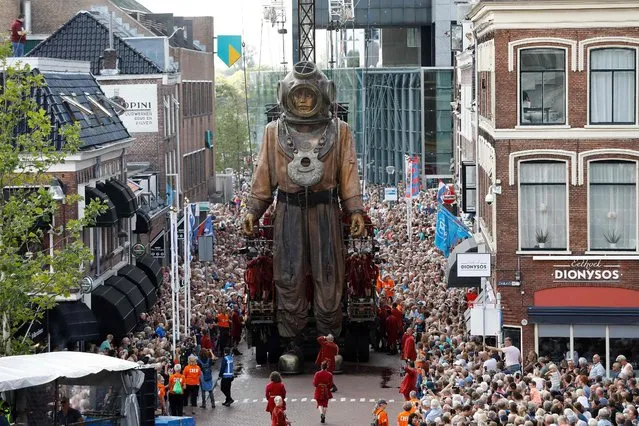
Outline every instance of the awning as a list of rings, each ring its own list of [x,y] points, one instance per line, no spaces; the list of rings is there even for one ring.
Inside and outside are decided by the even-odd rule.
[[[101,338],[97,321],[95,315],[87,305],[79,301],[74,302],[63,302],[56,305],[49,313],[49,330],[51,337],[53,347],[60,345],[66,346],[67,342],[84,341],[97,341]]]
[[[136,210],[136,229],[132,232],[135,234],[144,234],[150,232],[152,227],[151,223],[151,219],[147,212],[141,209]]]
[[[118,218],[130,218],[135,214],[138,208],[137,199],[129,187],[118,180],[113,179],[106,182],[97,184],[97,188],[107,194],[115,206]]]
[[[88,205],[90,201],[95,199],[102,202],[107,205],[107,210],[96,218],[95,223],[92,227],[110,227],[114,225],[118,222],[118,216],[114,205],[105,193],[93,187],[86,186],[85,191],[85,203]]]
[[[467,253],[478,252],[478,246],[477,241],[473,238],[468,238],[457,245],[448,257],[444,280],[447,284],[448,288],[467,287],[481,287],[481,277],[457,277],[457,253]]]
[[[137,363],[107,356],[82,352],[65,351],[4,357],[0,358],[0,392],[14,390],[46,384],[62,378],[72,379],[97,374],[103,371],[125,371],[139,368]]]
[[[136,260],[136,266],[145,272],[148,277],[155,286],[157,288],[159,288],[163,281],[163,277],[161,265],[158,260],[148,254],[141,257]]]
[[[101,336],[105,336],[110,333],[118,337],[123,337],[136,327],[137,319],[136,312],[127,297],[111,286],[101,285],[92,291],[91,296],[91,303],[93,311],[99,324]]]
[[[130,265],[126,265],[118,271],[118,276],[122,277],[134,284],[138,288],[145,299],[146,305],[146,312],[149,312],[156,302],[157,300],[157,291],[155,287],[144,271],[135,266]]]
[[[528,307],[528,319],[531,323],[542,324],[597,324],[620,325],[639,325],[639,308],[622,308],[600,307]]]
[[[136,324],[141,315],[146,312],[146,303],[145,298],[137,286],[125,278],[118,276],[112,276],[105,281],[104,285],[113,287],[121,293],[125,295],[135,310],[136,320]]]

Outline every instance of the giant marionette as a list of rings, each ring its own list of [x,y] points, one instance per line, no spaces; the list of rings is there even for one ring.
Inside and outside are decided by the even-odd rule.
[[[342,299],[345,270],[345,256],[342,229],[342,211],[350,217],[350,232],[353,237],[360,237],[365,231],[362,200],[354,141],[348,125],[336,117],[331,110],[335,100],[335,85],[312,62],[300,62],[278,85],[278,101],[283,112],[279,119],[267,125],[257,162],[248,204],[249,212],[244,219],[244,233],[253,235],[255,224],[272,203],[274,191],[277,190],[277,202],[274,222],[273,249],[273,272],[276,294],[278,332],[284,338],[296,338],[308,323],[309,302],[307,296],[307,277],[312,277],[313,292],[313,307],[318,334],[340,335],[342,323]]]

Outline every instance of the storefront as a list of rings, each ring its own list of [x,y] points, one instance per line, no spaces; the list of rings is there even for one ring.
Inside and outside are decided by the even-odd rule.
[[[563,259],[555,259],[549,266],[547,262],[537,262],[542,259],[536,258],[535,265],[543,266],[542,270],[544,274],[552,274],[551,281],[545,283],[555,287],[538,289],[533,295],[533,305],[527,308],[527,321],[534,326],[535,351],[541,356],[547,357],[556,362],[566,359],[584,357],[591,363],[593,355],[598,354],[609,374],[618,355],[624,355],[636,370],[639,365],[639,291],[631,288],[635,282],[631,268],[636,267],[636,261],[630,263],[627,259],[571,257],[567,256]]]

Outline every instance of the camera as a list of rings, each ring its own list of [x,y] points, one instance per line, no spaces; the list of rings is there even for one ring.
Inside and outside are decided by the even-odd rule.
[[[491,205],[494,201],[495,198],[493,194],[492,193],[488,193],[485,198],[485,202],[489,205]]]

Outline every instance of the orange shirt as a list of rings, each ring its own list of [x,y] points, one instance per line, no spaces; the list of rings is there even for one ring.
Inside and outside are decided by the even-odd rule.
[[[217,315],[217,323],[219,327],[226,328],[230,328],[229,316],[226,314],[221,313]]]
[[[389,426],[389,421],[387,412],[381,408],[379,408],[375,410],[374,414],[377,418],[378,424],[380,426]]]
[[[410,412],[411,413],[417,412],[420,402],[420,400],[416,398],[414,398],[409,401],[413,404],[411,409]]]
[[[160,400],[164,400],[164,398],[166,394],[166,386],[160,383],[158,383],[157,386],[158,392],[158,396]]]
[[[398,414],[397,419],[397,425],[400,426],[408,426],[408,418],[412,412],[408,411],[403,411]]]
[[[169,393],[174,393],[173,391],[173,387],[175,383],[175,381],[179,381],[183,389],[183,391],[186,384],[184,375],[177,373],[173,373],[169,378],[169,383],[168,385]]]
[[[385,296],[388,297],[392,298],[394,295],[394,287],[395,285],[393,279],[383,280],[383,287]]]
[[[187,386],[198,386],[200,383],[201,370],[199,366],[195,365],[187,365],[183,370],[185,381]]]

